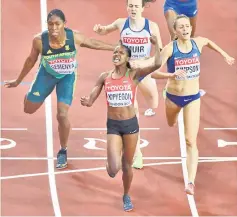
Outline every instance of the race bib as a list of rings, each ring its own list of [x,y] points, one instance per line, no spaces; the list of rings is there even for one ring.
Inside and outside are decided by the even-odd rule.
[[[190,58],[181,59],[177,58],[174,60],[175,64],[175,71],[182,70],[186,71],[186,78],[182,78],[178,76],[177,75],[176,80],[192,80],[198,77],[199,77],[200,73],[200,62],[198,57],[192,57]]]
[[[109,106],[114,107],[124,107],[128,106],[132,104],[132,97],[133,99],[132,91],[114,91],[112,92],[107,92],[107,99]]]
[[[132,54],[131,59],[137,59],[144,58],[150,55],[150,45],[149,38],[147,37],[133,37],[128,35],[127,37],[123,37],[122,40],[123,44],[127,46],[131,50]]]
[[[49,60],[48,61],[49,67],[57,73],[60,74],[71,74],[75,71],[77,63],[76,62],[75,58],[63,59],[62,57],[61,59]]]

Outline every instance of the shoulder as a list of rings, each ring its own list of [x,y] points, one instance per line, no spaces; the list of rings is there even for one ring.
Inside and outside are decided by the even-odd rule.
[[[209,39],[204,37],[199,36],[194,38],[193,39],[193,40],[196,44],[198,48],[200,51],[201,52],[203,47],[207,45],[208,45],[209,41]]]
[[[206,43],[208,42],[208,38],[203,37],[199,36],[196,37],[192,39],[197,43],[203,43],[201,44]]]
[[[114,24],[118,27],[116,28],[122,29],[127,19],[128,18],[118,18],[118,19],[114,21]]]
[[[33,38],[33,46],[35,47],[39,47],[37,48],[41,47],[42,43],[42,33],[38,33],[34,35]]]
[[[166,46],[165,45],[162,51],[169,53],[171,52],[172,54],[174,43],[174,41],[169,42]]]
[[[155,28],[159,28],[157,23],[151,20],[148,20],[150,27]]]
[[[42,33],[38,33],[33,36],[33,40],[36,41],[42,40],[41,39],[41,35],[42,37],[43,31]]]
[[[111,74],[113,70],[107,70],[109,71],[102,72],[99,77],[101,81],[103,81]]]

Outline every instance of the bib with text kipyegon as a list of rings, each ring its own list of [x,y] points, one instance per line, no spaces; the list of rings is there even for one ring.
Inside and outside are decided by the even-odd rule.
[[[131,84],[125,84],[121,85],[110,85],[106,86],[107,97],[107,101],[109,105],[109,106],[114,107],[123,107],[128,106],[132,104],[133,95],[132,86]]]

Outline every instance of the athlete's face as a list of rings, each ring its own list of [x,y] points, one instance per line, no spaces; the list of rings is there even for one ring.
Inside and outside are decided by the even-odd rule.
[[[176,25],[175,32],[178,38],[183,40],[187,40],[190,39],[191,34],[192,30],[192,27],[190,23],[189,19],[185,18],[181,18],[176,21]]]
[[[129,15],[131,19],[135,19],[143,17],[142,16],[142,12],[144,11],[144,7],[142,7],[142,0],[127,0],[127,7],[128,15]]]
[[[65,22],[59,17],[55,15],[52,15],[49,19],[47,23],[48,25],[48,27],[49,35],[54,37],[58,37],[63,33],[65,25]]]
[[[116,47],[113,54],[113,58],[112,60],[115,66],[119,66],[125,64],[129,61],[129,58],[125,48],[122,46],[120,45]]]

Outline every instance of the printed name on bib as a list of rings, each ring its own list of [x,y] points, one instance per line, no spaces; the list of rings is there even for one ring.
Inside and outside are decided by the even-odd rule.
[[[128,106],[132,104],[132,99],[133,97],[131,84],[126,84],[128,85],[110,85],[105,87],[107,92],[107,99],[109,106],[114,107],[123,107]]]
[[[123,44],[124,44],[129,47],[130,50],[131,48],[132,55],[131,57],[132,59],[143,58],[147,57],[146,46],[149,46],[149,38],[147,37],[124,37],[122,38]]]
[[[48,60],[48,63],[51,68],[56,72],[59,74],[71,74],[75,71],[76,65],[76,60],[74,58],[71,58],[67,59],[62,59]]]
[[[114,107],[123,107],[128,106],[132,104],[132,91],[115,91],[111,92],[107,92],[107,100],[109,104],[109,106]]]
[[[186,71],[187,74],[186,77],[187,80],[191,80],[196,78],[199,77],[200,73],[200,62],[198,57],[193,57],[191,58],[179,59],[175,59],[175,71],[182,70]],[[177,76],[176,79],[177,80],[183,80],[183,78]]]

